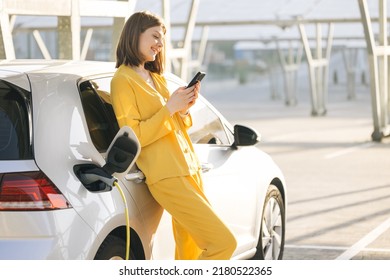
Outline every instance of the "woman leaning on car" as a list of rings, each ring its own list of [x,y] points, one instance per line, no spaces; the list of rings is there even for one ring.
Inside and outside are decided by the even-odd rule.
[[[181,87],[171,94],[168,90],[166,81],[163,75],[165,59],[165,37],[166,29],[160,17],[146,11],[134,13],[127,21],[122,31],[116,52],[116,66],[117,70],[111,82],[111,98],[114,110],[120,127],[128,126],[133,129],[141,144],[141,152],[136,164],[146,176],[146,183],[155,200],[166,210],[171,214],[175,241],[176,242],[175,259],[198,259],[203,260],[220,259],[230,259],[236,247],[236,241],[232,233],[214,211],[203,191],[200,165],[187,132],[188,128],[192,125],[192,119],[188,110],[196,103],[200,88],[200,83],[188,88]]]

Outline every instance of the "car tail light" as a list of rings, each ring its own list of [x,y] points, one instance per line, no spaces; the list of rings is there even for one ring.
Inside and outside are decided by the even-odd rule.
[[[48,179],[46,175],[39,171],[38,172],[12,173],[0,174],[0,211],[22,211],[45,210],[50,210],[71,208],[71,206],[64,196],[52,182]]]

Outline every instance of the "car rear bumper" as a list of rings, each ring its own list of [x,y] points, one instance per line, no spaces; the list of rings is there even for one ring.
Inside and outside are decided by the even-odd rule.
[[[92,244],[95,244],[96,235],[77,214],[72,208],[65,210],[48,211],[32,212],[0,212],[0,260],[32,260],[61,259],[92,259],[96,251]]]

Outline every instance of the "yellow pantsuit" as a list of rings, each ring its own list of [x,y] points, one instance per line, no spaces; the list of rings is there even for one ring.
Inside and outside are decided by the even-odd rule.
[[[233,236],[222,221],[217,217],[207,200],[201,187],[201,181],[199,176],[193,175],[194,176],[168,178],[150,186],[149,188],[152,194],[173,217],[173,228],[176,244],[175,258],[188,260],[192,259],[215,260],[229,259],[237,246]]]
[[[133,129],[138,138],[141,145],[141,152],[137,161],[137,166],[142,170],[146,177],[146,182],[151,193],[158,203],[171,214],[176,246],[175,259],[229,259],[236,248],[236,240],[230,231],[214,212],[203,192],[202,182],[200,174],[201,170],[190,139],[186,131],[192,124],[191,114],[181,118],[177,112],[171,116],[169,110],[165,105],[170,95],[163,76],[151,73],[156,89],[147,84],[134,70],[127,66],[123,65],[118,68],[111,82],[111,101],[120,127],[127,125]]]

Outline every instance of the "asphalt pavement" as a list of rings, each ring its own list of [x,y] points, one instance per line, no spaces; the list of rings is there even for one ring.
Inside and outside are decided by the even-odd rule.
[[[250,78],[246,84],[239,84],[238,79],[218,80],[205,79],[202,83],[202,94],[233,124],[239,123],[253,127],[262,135],[258,147],[270,154],[286,176],[288,201],[287,212],[286,243],[284,259],[297,260],[371,259],[376,260],[390,260],[390,139],[384,138],[382,142],[372,142],[371,137],[373,126],[369,85],[356,84],[356,98],[352,100],[347,99],[347,86],[343,84],[330,84],[326,105],[327,115],[319,117],[311,117],[310,93],[307,78],[299,78],[296,97],[298,102],[295,106],[286,106],[281,85],[277,93],[271,94],[269,79],[265,75]]]

